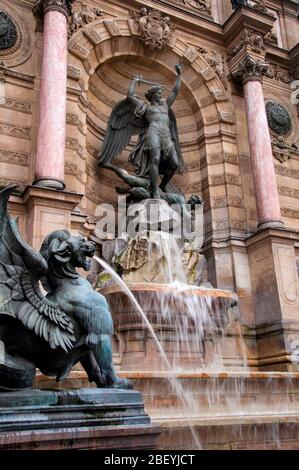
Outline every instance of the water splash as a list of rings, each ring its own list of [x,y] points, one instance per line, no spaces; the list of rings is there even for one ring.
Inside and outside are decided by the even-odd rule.
[[[137,310],[140,314],[144,323],[147,327],[157,348],[161,355],[163,361],[167,368],[170,373],[169,377],[172,387],[175,391],[180,397],[183,404],[186,409],[190,408],[190,402],[184,396],[184,389],[176,378],[172,368],[169,362],[162,346],[158,339],[152,326],[148,320],[144,312],[132,293],[121,278],[113,269],[110,265],[96,255],[94,258],[112,277],[115,281],[128,296]],[[197,449],[201,449],[201,445],[195,432],[194,428],[190,425],[192,436],[196,445]]]

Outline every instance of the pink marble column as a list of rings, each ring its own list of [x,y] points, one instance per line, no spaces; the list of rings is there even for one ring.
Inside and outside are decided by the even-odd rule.
[[[62,9],[55,10],[55,2],[48,2],[46,0],[43,5],[44,9],[43,44],[43,50],[40,89],[39,122],[38,128],[35,184],[40,186],[51,187],[57,189],[64,189],[64,170],[65,138],[66,128],[66,103],[67,81],[67,13]],[[48,3],[50,3],[50,8],[47,9]]]
[[[279,227],[283,226],[281,215],[278,191],[272,152],[272,148],[265,107],[261,78],[262,74],[265,70],[266,64],[263,64],[259,61],[249,61],[247,60],[243,77],[243,82],[245,98],[250,152],[253,174],[257,207],[258,223],[258,228],[275,227]]]

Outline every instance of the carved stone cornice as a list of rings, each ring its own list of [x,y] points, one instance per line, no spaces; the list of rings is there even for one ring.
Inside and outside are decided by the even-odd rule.
[[[260,80],[267,70],[268,66],[265,61],[266,49],[267,45],[264,39],[272,30],[276,19],[267,14],[245,6],[241,6],[231,16],[224,25],[224,36],[226,40],[228,48],[228,63],[231,75],[236,79],[249,80]]]
[[[263,76],[267,73],[269,64],[259,59],[254,58],[250,55],[246,55],[244,59],[239,63],[238,67],[232,73],[233,77],[239,80],[242,80],[243,84],[249,81],[261,81]]]
[[[237,42],[239,37],[245,29],[252,30],[264,37],[267,33],[271,31],[275,23],[276,19],[268,14],[262,13],[252,8],[243,5],[238,8],[228,19],[223,26],[224,36],[226,42],[229,48],[235,42]]]
[[[68,20],[68,16],[71,15],[72,11],[72,4],[75,0],[36,0],[36,1],[33,7],[33,13],[36,18],[40,20],[42,20],[45,14],[49,11],[58,11],[64,14]]]

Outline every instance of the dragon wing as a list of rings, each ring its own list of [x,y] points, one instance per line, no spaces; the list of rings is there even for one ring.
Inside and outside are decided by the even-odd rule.
[[[182,154],[179,141],[179,137],[176,118],[174,112],[170,106],[169,111],[170,129],[172,137],[174,141],[176,150],[178,157],[178,167],[177,172],[182,175],[185,171],[186,167]]]
[[[117,103],[113,109],[109,118],[108,124],[104,140],[99,157],[99,166],[102,166],[113,161],[121,151],[125,149],[129,143],[133,135],[139,134],[145,129],[146,125],[144,115],[145,109],[134,109],[134,106],[127,97],[125,99]],[[141,101],[140,107],[147,105]]]
[[[10,194],[17,186],[11,185],[0,191],[0,316],[7,314],[19,320],[30,330],[34,330],[35,334],[49,343],[52,349],[60,347],[67,351],[72,348],[75,341],[73,325],[69,317],[60,309],[58,305],[48,300],[43,294],[40,288],[40,279],[44,276],[48,269],[47,263],[40,253],[30,247],[22,238],[19,232],[17,221],[10,218],[7,212],[7,205]]]

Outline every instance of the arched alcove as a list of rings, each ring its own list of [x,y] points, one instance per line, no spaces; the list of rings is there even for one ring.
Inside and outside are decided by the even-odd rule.
[[[140,56],[127,55],[109,60],[100,65],[96,71],[90,78],[88,96],[89,105],[87,111],[87,149],[100,149],[105,133],[109,116],[116,103],[125,97],[133,74],[141,75],[146,79],[156,83],[162,83],[168,90],[165,89],[165,96],[171,92],[175,81],[175,72],[170,70],[161,64],[157,64],[154,60]],[[198,139],[203,128],[203,121],[202,114],[190,90],[183,84],[180,94],[173,107],[177,120],[181,146],[185,161],[188,168],[201,158],[199,152],[200,146]],[[98,168],[95,150],[87,154],[87,185],[100,184],[104,190],[107,200],[115,201],[117,197],[114,188],[120,181],[116,176],[107,170]],[[196,186],[201,178],[199,173],[192,178],[188,173],[183,176],[176,176],[174,180],[177,186],[183,189],[189,185],[189,192],[196,192]],[[137,135],[124,152],[120,154],[117,160],[120,166],[132,172],[133,168],[128,163],[128,155],[137,139]],[[144,94],[150,85],[142,84],[137,90],[138,97],[145,99]],[[93,210],[91,204],[89,209]]]
[[[100,150],[110,113],[115,103],[125,96],[132,74],[142,74],[147,80],[160,82],[171,89],[175,80],[174,64],[181,63],[183,67],[182,90],[174,108],[178,121],[179,135],[188,172],[182,177],[176,177],[175,182],[186,194],[202,194],[205,189],[205,200],[209,199],[208,168],[208,155],[216,150],[223,152],[222,137],[229,134],[229,139],[234,139],[234,118],[230,102],[222,82],[199,51],[185,42],[179,37],[174,38],[170,46],[147,56],[141,42],[132,30],[129,19],[99,20],[77,32],[69,42],[69,66],[76,75],[78,91],[78,111],[84,130],[81,146],[86,150],[83,171],[86,175],[85,182],[85,211],[94,215],[96,206],[102,202],[116,202],[114,187],[117,181],[114,175],[97,167],[96,157]],[[130,147],[119,158],[123,167],[129,168],[126,161]],[[147,86],[141,86],[140,91],[142,96]]]

